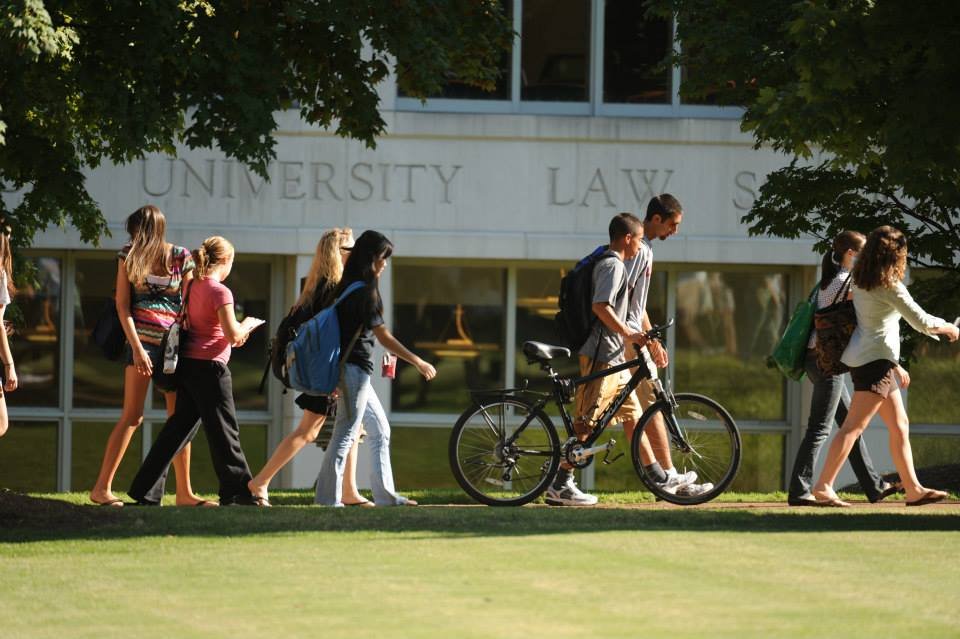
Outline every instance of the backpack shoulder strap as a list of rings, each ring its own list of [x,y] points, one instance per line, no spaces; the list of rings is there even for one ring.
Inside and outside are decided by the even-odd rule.
[[[366,283],[358,280],[351,283],[331,305],[329,308],[335,307],[348,296],[357,290],[365,286]]]

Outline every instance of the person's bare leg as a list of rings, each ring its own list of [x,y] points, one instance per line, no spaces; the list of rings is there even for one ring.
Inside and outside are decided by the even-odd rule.
[[[359,439],[355,439],[352,447],[346,459],[342,487],[342,496],[341,501],[345,504],[355,504],[367,501],[359,492],[356,481],[357,455],[358,455]]]
[[[254,497],[268,498],[268,487],[271,480],[306,444],[314,442],[326,420],[326,416],[305,410],[296,429],[290,433],[283,439],[260,472],[248,482],[248,487]]]
[[[89,495],[90,500],[96,503],[106,503],[117,499],[112,492],[112,482],[124,455],[135,432],[142,422],[144,402],[150,379],[138,373],[133,365],[125,366],[124,377],[124,396],[121,416],[108,438],[98,478]]]
[[[0,438],[7,432],[9,422],[7,409],[5,401],[5,397],[2,389],[0,389]]]
[[[176,484],[176,506],[195,506],[203,502],[205,506],[212,506],[217,504],[200,498],[193,493],[190,478],[191,443],[189,441],[174,458],[172,464],[174,469]],[[177,396],[175,392],[164,393],[167,417],[173,416]]]
[[[880,395],[869,391],[855,391],[845,420],[840,429],[834,437],[829,448],[819,479],[811,491],[814,496],[822,500],[835,499],[836,495],[833,485],[839,472],[856,442],[857,438],[861,435],[868,425],[870,420],[877,411],[884,400]]]
[[[657,430],[655,426],[652,428],[646,428],[641,435],[640,440],[640,454],[641,460],[644,466],[648,466],[658,460],[656,452],[651,443],[651,437],[648,437],[651,431]],[[632,420],[622,422],[626,444],[628,448],[632,446],[633,434],[636,427],[636,422]],[[660,419],[658,414],[654,419]],[[663,427],[662,420],[659,427]],[[669,459],[669,451],[666,458]],[[664,466],[664,469],[668,468]]]
[[[887,399],[883,401],[879,408],[879,414],[888,429],[890,452],[905,492],[907,501],[913,501],[919,499],[925,495],[927,491],[920,483],[916,474],[912,454],[912,449],[909,439],[909,420],[904,407],[899,389],[895,389]]]

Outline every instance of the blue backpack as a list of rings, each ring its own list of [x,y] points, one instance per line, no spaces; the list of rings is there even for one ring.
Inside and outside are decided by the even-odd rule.
[[[286,345],[286,367],[289,379],[289,386],[293,389],[307,394],[318,395],[328,395],[336,389],[340,375],[341,345],[341,334],[336,308],[340,302],[352,293],[366,285],[361,280],[350,284],[333,303],[302,324],[296,332],[296,336]],[[359,329],[346,351],[351,350],[360,334]]]

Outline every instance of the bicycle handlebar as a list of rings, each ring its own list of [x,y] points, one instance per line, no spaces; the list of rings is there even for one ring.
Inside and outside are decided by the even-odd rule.
[[[668,329],[674,325],[674,318],[670,318],[665,324],[653,327],[645,333],[648,340],[657,339],[661,339],[666,331]]]

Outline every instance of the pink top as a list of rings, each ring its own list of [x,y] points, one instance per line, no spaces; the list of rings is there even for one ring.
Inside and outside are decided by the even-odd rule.
[[[183,352],[184,357],[192,359],[218,361],[227,365],[231,352],[231,346],[224,334],[217,312],[222,306],[234,303],[232,292],[223,284],[211,278],[197,278],[188,287],[187,315],[188,325],[188,336]]]

